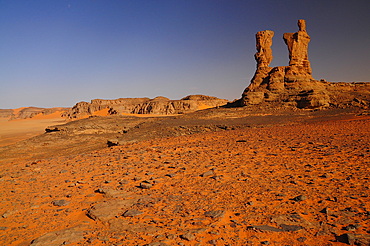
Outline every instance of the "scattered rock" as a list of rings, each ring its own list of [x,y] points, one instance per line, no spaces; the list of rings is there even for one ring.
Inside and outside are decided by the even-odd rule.
[[[355,225],[351,224],[349,225],[344,227],[343,230],[349,231],[353,231],[359,228],[359,225]]]
[[[51,203],[55,206],[65,206],[69,205],[70,202],[66,200],[55,200]]]
[[[207,244],[213,245],[217,245],[217,240],[212,239],[212,240],[207,241]]]
[[[75,227],[73,228],[69,228],[62,230],[58,231],[50,232],[32,241],[30,245],[33,246],[57,246],[74,243],[75,244],[84,240],[84,231],[79,227]]]
[[[141,182],[139,187],[143,189],[149,189],[153,187],[153,185],[148,181],[143,181],[145,182]]]
[[[296,241],[303,242],[307,240],[307,238],[305,237],[300,237],[296,239],[298,240]]]
[[[107,143],[108,147],[117,146],[121,145],[120,144],[119,140],[117,139],[109,139],[111,140],[107,140]]]
[[[299,196],[293,198],[293,200],[299,202],[303,201],[307,199],[307,196],[303,195],[299,195]]]
[[[190,241],[195,240],[196,236],[192,233],[190,232],[188,232],[184,234],[179,237],[185,240]]]
[[[199,176],[204,177],[213,176],[214,175],[214,171],[210,170],[210,171],[205,172]]]
[[[283,230],[284,231],[297,231],[303,229],[305,229],[301,226],[295,225],[291,225],[281,224],[280,226]]]
[[[213,219],[214,218],[219,218],[224,216],[225,212],[226,211],[220,210],[215,210],[211,211],[207,211],[203,214],[207,217],[209,217]]]
[[[281,232],[284,230],[278,228],[267,225],[255,225],[253,226],[247,227],[250,229],[257,229],[263,231]]]
[[[130,209],[132,210],[127,210],[123,215],[123,217],[132,217],[143,214],[143,212],[135,209]]]
[[[122,210],[126,210],[137,202],[138,199],[128,199],[126,200],[110,200],[105,202],[99,203],[91,207],[87,212],[87,216],[94,220],[99,220],[104,222],[109,220],[120,214],[122,214]]]
[[[369,246],[370,244],[370,235],[360,234],[356,234],[346,233],[348,234],[343,234],[339,236],[336,236],[337,241],[351,245],[365,246]]]
[[[99,188],[94,192],[102,194],[105,196],[103,197],[110,198],[115,198],[124,196],[125,195],[121,193],[121,191],[110,188],[105,187],[103,188]]]
[[[144,246],[169,246],[169,245],[163,242],[155,242],[147,244]]]

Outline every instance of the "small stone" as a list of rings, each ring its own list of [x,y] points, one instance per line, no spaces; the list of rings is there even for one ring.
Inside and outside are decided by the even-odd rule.
[[[188,241],[194,240],[196,238],[194,234],[189,232],[188,232],[184,234],[179,237],[181,238]]]
[[[305,200],[308,198],[304,195],[300,195],[292,199],[295,201],[300,202]]]
[[[303,229],[303,227],[296,225],[291,225],[281,224],[280,226],[283,230],[284,231],[297,231]]]
[[[153,185],[151,183],[147,182],[141,182],[140,184],[140,188],[144,189],[148,189],[152,188]]]
[[[297,241],[302,242],[306,241],[308,239],[305,237],[301,237],[297,239]]]
[[[355,225],[351,224],[349,225],[344,227],[343,229],[347,231],[353,231],[359,228],[359,225]]]
[[[127,210],[123,215],[123,217],[132,217],[143,214],[143,212],[135,209],[130,209],[132,210]]]
[[[147,244],[144,246],[169,246],[169,245],[163,242],[155,242]]]
[[[9,216],[13,213],[12,211],[8,211],[2,214],[2,218],[7,218]]]
[[[211,169],[210,171],[208,171],[200,175],[202,177],[206,177],[215,175],[214,174],[214,173]]]
[[[277,228],[267,225],[257,225],[259,226],[254,226],[248,227],[252,229],[257,229],[263,231],[281,232],[284,230]]]
[[[71,202],[64,200],[55,200],[51,203],[55,206],[66,206]]]
[[[208,211],[204,213],[205,216],[213,218],[219,218],[223,216],[224,215],[224,211],[222,210],[217,210],[213,211]]]
[[[107,143],[108,147],[117,146],[121,145],[120,144],[119,140],[117,139],[109,139],[111,140],[107,140]]]
[[[351,245],[355,245],[366,246],[370,245],[370,235],[366,234],[354,234],[349,233],[338,236],[336,236],[337,241]]]
[[[211,245],[217,245],[217,241],[213,239],[213,240],[208,241],[207,243]]]

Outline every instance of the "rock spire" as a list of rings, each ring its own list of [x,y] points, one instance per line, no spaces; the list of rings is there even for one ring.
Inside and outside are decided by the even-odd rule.
[[[295,33],[286,33],[282,36],[285,42],[288,47],[289,53],[289,66],[298,66],[303,68],[307,73],[311,74],[311,70],[310,63],[308,59],[308,44],[310,41],[310,37],[307,33],[306,28],[306,24],[305,20],[300,19],[298,22],[299,31]]]
[[[257,68],[268,67],[272,60],[273,59],[271,45],[272,47],[272,39],[274,35],[274,32],[269,30],[264,30],[266,31],[261,31],[257,32],[256,37],[256,45],[257,53],[255,54],[255,58],[257,62]]]
[[[243,105],[259,104],[263,102],[284,101],[289,101],[291,104],[302,105],[298,107],[315,107],[328,106],[328,96],[326,95],[325,88],[322,84],[312,78],[312,73],[310,63],[308,59],[308,45],[310,41],[310,37],[307,32],[305,20],[298,20],[298,24],[299,30],[294,33],[284,33],[283,38],[289,51],[289,66],[269,67],[273,57],[271,48],[274,32],[269,30],[261,31],[256,34],[256,45],[257,53],[254,55],[257,63],[257,68],[249,86],[245,90],[242,96],[241,103]],[[305,103],[298,102],[301,98]],[[296,96],[301,92],[300,96]]]

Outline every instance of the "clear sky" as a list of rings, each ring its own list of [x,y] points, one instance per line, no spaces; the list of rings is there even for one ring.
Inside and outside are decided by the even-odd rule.
[[[261,30],[274,30],[273,48],[273,61],[271,66],[283,66],[288,64],[288,52],[282,38],[283,32],[297,32],[297,19],[307,20],[307,31],[310,36],[309,55],[315,80],[323,78],[329,81],[370,81],[370,0],[364,0],[231,0],[0,0],[0,108],[16,108],[24,106],[52,107],[61,106],[71,107],[77,102],[98,98],[111,99],[126,97],[149,97],[164,96],[175,100],[191,94],[204,94],[232,100],[240,97],[255,72],[255,33]]]

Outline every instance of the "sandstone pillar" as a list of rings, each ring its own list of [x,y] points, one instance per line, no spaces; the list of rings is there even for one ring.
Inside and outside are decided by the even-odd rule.
[[[286,33],[282,36],[285,42],[288,47],[289,53],[289,66],[295,66],[299,67],[301,71],[305,71],[306,73],[311,74],[312,72],[309,60],[308,59],[308,44],[310,41],[310,37],[307,33],[306,28],[306,24],[305,20],[298,20],[299,31],[295,33]]]
[[[257,68],[264,67],[268,67],[272,60],[273,59],[271,46],[272,44],[272,39],[274,35],[274,32],[269,30],[264,30],[266,31],[261,31],[257,32],[256,37],[256,46],[257,52],[254,57],[257,62]]]

